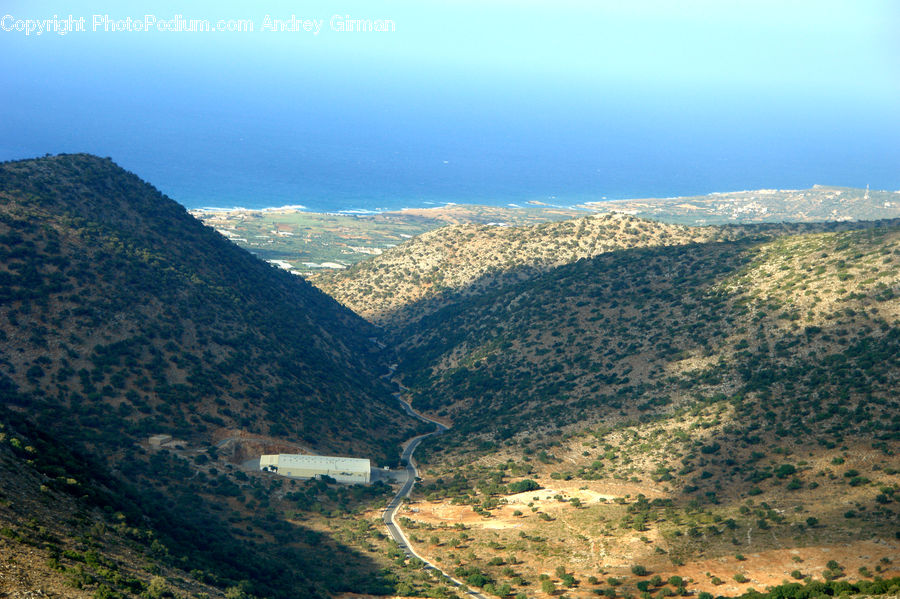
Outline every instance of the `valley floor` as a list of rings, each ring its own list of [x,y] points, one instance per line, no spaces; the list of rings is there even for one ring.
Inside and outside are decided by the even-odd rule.
[[[614,506],[626,504],[640,493],[649,498],[665,496],[657,487],[628,484],[537,479],[543,489],[505,496],[506,503],[485,517],[473,511],[471,506],[454,504],[449,501],[415,501],[406,506],[398,516],[408,519],[408,536],[419,541],[415,550],[431,562],[446,563],[457,556],[477,554],[483,562],[515,556],[517,573],[536,580],[542,573],[555,578],[554,571],[561,565],[579,581],[578,587],[566,589],[567,598],[596,597],[595,591],[609,584],[610,579],[631,579],[631,583],[657,574],[664,582],[674,576],[683,577],[689,590],[727,596],[739,595],[753,588],[759,590],[798,580],[791,573],[799,570],[803,575],[822,580],[830,560],[838,562],[851,580],[858,578],[860,569],[866,569],[884,578],[900,576],[900,541],[893,542],[880,539],[835,543],[813,537],[800,544],[795,540],[780,539],[774,530],[745,530],[732,555],[700,556],[680,566],[673,565],[664,547],[672,548],[658,530],[623,535],[611,532],[596,534],[592,522],[602,518],[601,514]],[[646,566],[648,577],[635,577],[631,569],[636,564]],[[467,541],[461,544],[456,541],[460,530],[465,530]],[[570,501],[577,497],[581,507],[575,507]],[[735,575],[746,577],[745,582],[736,582]],[[588,578],[597,577],[597,584],[589,584]],[[528,596],[541,596],[534,588]],[[778,549],[783,540],[790,548]],[[540,519],[545,513],[551,521]]]

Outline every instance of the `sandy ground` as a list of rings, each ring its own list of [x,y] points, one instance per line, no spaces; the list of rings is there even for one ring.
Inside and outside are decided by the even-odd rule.
[[[435,525],[463,523],[469,526],[490,529],[516,528],[520,526],[519,518],[512,514],[517,510],[528,513],[533,506],[542,511],[553,513],[573,508],[567,501],[575,497],[585,505],[608,502],[617,497],[635,497],[640,491],[650,498],[664,495],[627,483],[605,483],[602,491],[586,488],[584,481],[571,482],[567,481],[541,480],[543,488],[512,495],[505,497],[507,504],[493,511],[491,518],[485,518],[477,513],[468,505],[454,505],[448,502],[415,502],[405,507],[399,514],[414,520]],[[560,502],[557,496],[561,496],[566,502]]]
[[[501,529],[514,528],[519,526],[512,514],[514,508],[507,506],[494,511],[495,517],[485,518],[473,511],[471,506],[465,505],[453,505],[448,503],[434,502],[415,503],[405,507],[398,515],[420,522],[436,525],[444,524],[450,526],[460,522],[469,527],[474,527],[490,529]]]
[[[566,566],[581,582],[580,587],[566,590],[565,595],[571,598],[596,597],[593,590],[605,586],[605,574],[636,581],[630,570],[631,564],[642,563],[664,579],[677,575],[691,581],[687,587],[695,592],[704,591],[726,596],[739,595],[752,587],[758,590],[796,580],[790,576],[793,570],[820,580],[828,562],[835,559],[842,567],[847,580],[860,580],[859,568],[863,567],[883,578],[900,575],[900,540],[868,540],[839,545],[822,545],[751,552],[744,550],[743,560],[737,560],[736,554],[693,561],[684,566],[674,567],[666,555],[654,555],[651,548],[666,545],[657,531],[651,529],[640,535],[636,533],[615,538],[587,538],[584,548],[569,555]],[[665,494],[643,485],[606,481],[601,484],[559,480],[539,480],[545,488],[504,497],[508,503],[493,511],[491,517],[485,518],[467,505],[454,505],[448,502],[414,502],[404,507],[400,515],[418,522],[443,528],[464,523],[470,530],[497,531],[527,527],[533,529],[532,507],[549,514],[577,537],[585,531],[578,529],[575,507],[567,501],[559,501],[557,494],[566,500],[576,497],[585,505],[610,502],[615,498],[628,496],[632,501],[640,492],[649,498]],[[556,565],[555,561],[520,552],[516,555],[523,561],[519,569],[535,573],[552,573]],[[447,551],[424,543],[415,548],[431,560]],[[598,588],[587,583],[588,576],[596,576],[601,580]],[[544,597],[536,588],[528,587],[529,596]],[[733,577],[738,574],[745,576],[748,582],[738,584]],[[512,515],[515,510],[523,512],[524,516]],[[713,584],[713,577],[721,580],[721,584]],[[875,566],[881,566],[882,572],[876,572]],[[885,557],[893,563],[880,562]]]

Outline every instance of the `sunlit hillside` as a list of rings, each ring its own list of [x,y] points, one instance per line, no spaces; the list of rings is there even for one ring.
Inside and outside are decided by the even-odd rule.
[[[862,578],[889,572],[898,549],[895,494],[900,485],[897,451],[900,426],[898,296],[900,292],[900,228],[893,220],[857,230],[619,251],[567,265],[531,279],[460,300],[397,332],[403,347],[400,369],[417,407],[455,422],[451,433],[426,446],[422,459],[431,468],[416,509],[408,517],[438,531],[437,543],[422,541],[424,551],[480,569],[499,582],[550,574],[559,586],[563,580],[554,568],[607,582],[589,588],[611,589],[619,579],[633,591],[644,577],[631,571],[636,564],[654,573],[691,579],[690,588],[730,595],[804,576]],[[524,477],[536,479],[546,490],[511,495],[505,486]],[[466,552],[453,551],[454,520],[467,523]],[[515,554],[524,564],[507,570],[493,558]],[[842,569],[828,568],[829,551]]]
[[[744,233],[715,228],[695,228],[661,224],[617,214],[585,217],[555,223],[527,226],[454,225],[423,234],[383,254],[340,272],[323,273],[312,280],[316,285],[369,320],[390,328],[418,319],[450,303],[452,295],[477,296],[501,285],[532,278],[554,267],[619,249],[667,245],[680,245],[714,239],[726,239]]]

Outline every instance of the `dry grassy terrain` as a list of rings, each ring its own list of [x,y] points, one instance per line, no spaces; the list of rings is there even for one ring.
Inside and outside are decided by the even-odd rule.
[[[730,595],[808,576],[856,580],[896,573],[898,462],[900,317],[900,229],[894,221],[875,226],[855,225],[857,230],[751,237],[674,247],[639,248],[607,253],[469,297],[457,296],[446,306],[400,329],[401,371],[415,406],[454,421],[454,430],[421,449],[428,476],[416,503],[405,513],[424,553],[464,573],[482,572],[493,587],[505,583],[530,595],[548,575],[558,589],[573,574],[580,590],[565,594],[641,592],[640,581],[680,576],[688,589]],[[505,485],[528,477],[547,490],[510,496]],[[635,575],[632,566],[643,566],[650,575]]]
[[[702,196],[605,201],[589,203],[588,208],[602,213],[621,212],[664,222],[700,225],[750,223],[853,221],[900,218],[900,192],[816,185],[809,189],[789,190],[769,189],[716,193]]]
[[[109,161],[85,155],[0,164],[0,595],[110,598],[223,597],[230,599],[321,597],[343,594],[456,597],[457,591],[403,552],[386,534],[379,511],[395,492],[383,483],[351,486],[287,479],[242,465],[263,451],[355,454],[392,464],[399,442],[424,429],[401,413],[382,374],[392,361],[414,407],[453,425],[449,432],[427,440],[416,453],[423,480],[399,516],[417,551],[485,594],[500,597],[609,597],[652,599],[703,593],[732,596],[788,581],[840,581],[787,594],[897,594],[898,573],[900,476],[900,222],[687,228],[615,214],[526,227],[452,225],[403,244],[319,284],[385,327],[374,327],[296,277],[264,264],[189,217],[183,209]],[[147,439],[158,432],[175,438],[160,447]]]
[[[573,435],[547,451],[547,464],[510,446],[473,461],[448,467],[437,459],[424,482],[424,492],[402,513],[422,555],[451,567],[477,568],[495,581],[540,597],[541,575],[549,576],[560,589],[565,585],[560,570],[579,581],[565,595],[585,598],[598,589],[616,593],[641,592],[638,583],[659,576],[664,582],[679,576],[688,590],[734,595],[808,577],[854,579],[900,575],[896,558],[900,552],[895,495],[900,489],[900,460],[859,441],[828,450],[800,440],[726,447],[704,454],[712,440],[728,437],[724,430],[734,426],[734,413],[709,406],[647,425],[627,426],[607,433]],[[748,484],[746,473],[734,477],[735,464],[754,464],[754,473],[768,469],[776,474]],[[523,479],[524,472],[542,488],[518,493],[507,492],[502,486]],[[465,472],[464,493],[452,493],[454,475]],[[685,491],[694,478],[715,495]],[[649,574],[635,575],[633,566],[643,566]],[[787,463],[794,469],[791,475],[780,475]],[[828,568],[832,559],[841,566],[836,573]]]
[[[449,303],[449,297],[455,294],[475,296],[506,282],[526,280],[555,267],[608,252],[627,248],[678,245],[733,237],[733,233],[724,229],[664,225],[618,214],[586,217],[555,223],[514,227],[466,224],[454,225],[423,234],[388,252],[341,272],[322,273],[311,279],[315,284],[367,319],[385,327],[416,320]]]

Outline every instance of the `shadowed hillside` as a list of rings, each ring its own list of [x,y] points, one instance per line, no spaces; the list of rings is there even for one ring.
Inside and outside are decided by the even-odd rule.
[[[509,414],[513,419],[465,421],[459,425],[472,431],[502,428],[505,421],[515,430],[544,426],[552,428],[599,417],[597,406],[653,413],[699,394],[748,394],[783,392],[783,382],[791,392],[803,383],[805,392],[827,393],[823,386],[838,384],[841,369],[823,370],[826,363],[842,363],[862,353],[875,352],[861,364],[879,375],[850,377],[841,384],[879,389],[886,393],[896,373],[890,359],[896,333],[898,269],[896,263],[897,225],[892,222],[855,231],[777,237],[772,241],[745,239],[739,241],[620,251],[566,265],[528,281],[510,284],[474,297],[465,297],[397,332],[403,354],[400,369],[419,392],[418,406],[455,419],[459,412]]]
[[[107,160],[86,156],[64,156],[5,164],[0,172],[0,250],[3,254],[1,348],[9,382],[43,402],[41,413],[55,420],[46,410],[63,407],[88,428],[102,434],[105,421],[125,427],[128,438],[163,432],[194,438],[224,426],[283,437],[323,450],[346,452],[354,450],[382,459],[393,452],[392,443],[402,438],[404,418],[376,378],[384,371],[366,323],[299,278],[287,274],[238,249],[188,215],[183,208]]]
[[[695,590],[731,595],[798,577],[864,579],[896,572],[896,494],[900,488],[900,403],[900,328],[900,227],[896,221],[854,224],[855,230],[777,235],[720,242],[622,250],[564,265],[528,280],[463,297],[396,331],[401,353],[400,370],[416,407],[453,421],[451,432],[425,445],[421,459],[429,470],[418,506],[407,514],[415,526],[438,530],[422,551],[443,556],[461,544],[444,522],[465,521],[467,556],[460,568],[483,572],[495,584],[533,581],[558,567],[554,585],[564,585],[573,571],[583,582],[590,576],[607,596],[645,590],[647,573],[677,578]],[[535,479],[546,490],[515,494],[522,477]],[[512,569],[497,562],[498,546],[522,561]]]
[[[6,537],[2,546],[7,559],[53,560],[50,570],[72,588],[111,595],[147,592],[154,574],[177,571],[185,583],[169,583],[172,590],[207,587],[220,594],[234,586],[230,596],[296,596],[297,588],[312,596],[330,590],[385,589],[370,560],[340,548],[311,530],[266,515],[266,508],[282,482],[242,472],[222,452],[223,442],[249,437],[331,453],[372,458],[378,464],[396,460],[398,442],[411,435],[416,425],[401,412],[380,377],[386,364],[369,338],[371,326],[305,282],[258,260],[190,217],[183,208],[109,160],[81,154],[0,164],[0,388],[2,395],[4,486],[0,514]],[[176,441],[161,450],[146,443],[150,434],[172,434]],[[53,513],[76,514],[73,520],[54,521]]]

